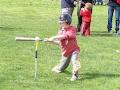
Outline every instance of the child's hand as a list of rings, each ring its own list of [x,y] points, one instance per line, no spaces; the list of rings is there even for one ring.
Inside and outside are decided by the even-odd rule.
[[[77,1],[74,1],[74,2],[75,7],[78,3]]]
[[[81,8],[82,11],[85,11],[85,8]]]
[[[36,41],[39,41],[40,38],[37,36],[35,38]]]
[[[48,42],[48,38],[44,38],[44,42]]]
[[[54,37],[50,37],[52,38],[48,38],[47,41],[51,42],[55,40]]]

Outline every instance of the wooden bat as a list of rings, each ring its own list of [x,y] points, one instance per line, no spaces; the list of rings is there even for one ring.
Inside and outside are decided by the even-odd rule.
[[[35,38],[31,37],[25,37],[19,36],[21,37],[18,36],[14,38],[16,39],[14,40],[19,41],[47,41],[47,39],[46,38],[42,38],[36,37]]]

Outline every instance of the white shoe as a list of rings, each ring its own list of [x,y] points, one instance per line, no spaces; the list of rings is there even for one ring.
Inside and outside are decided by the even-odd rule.
[[[52,72],[59,73],[62,71],[58,70],[55,66],[52,70]]]
[[[73,74],[70,80],[73,81],[77,80],[78,78],[79,77],[75,74]]]

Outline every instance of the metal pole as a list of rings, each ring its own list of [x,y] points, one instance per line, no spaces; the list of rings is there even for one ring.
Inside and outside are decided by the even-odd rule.
[[[35,64],[34,68],[35,66],[34,73],[34,78],[37,79],[37,70],[38,64],[37,66],[38,62],[38,47],[39,41],[43,41],[47,42],[48,41],[47,38],[44,38],[42,39],[38,37],[33,38],[31,37],[18,37],[18,36],[14,39],[17,41],[35,41]]]
[[[38,40],[39,42],[39,37],[36,37],[35,46],[36,47],[35,52],[35,79],[37,79],[37,65],[38,59],[37,61],[38,55],[38,42],[39,44]]]

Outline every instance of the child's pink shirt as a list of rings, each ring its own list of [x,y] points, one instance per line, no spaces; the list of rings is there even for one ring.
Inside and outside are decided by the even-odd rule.
[[[60,40],[60,43],[62,55],[66,57],[72,54],[72,52],[76,51],[80,51],[78,44],[77,46],[76,33],[76,28],[75,28],[72,26],[69,27],[59,31],[58,34],[59,35],[64,35],[64,39]]]
[[[83,8],[82,8],[80,12],[80,14],[82,17],[82,21],[85,22],[91,22],[91,14],[92,16],[91,10]]]

